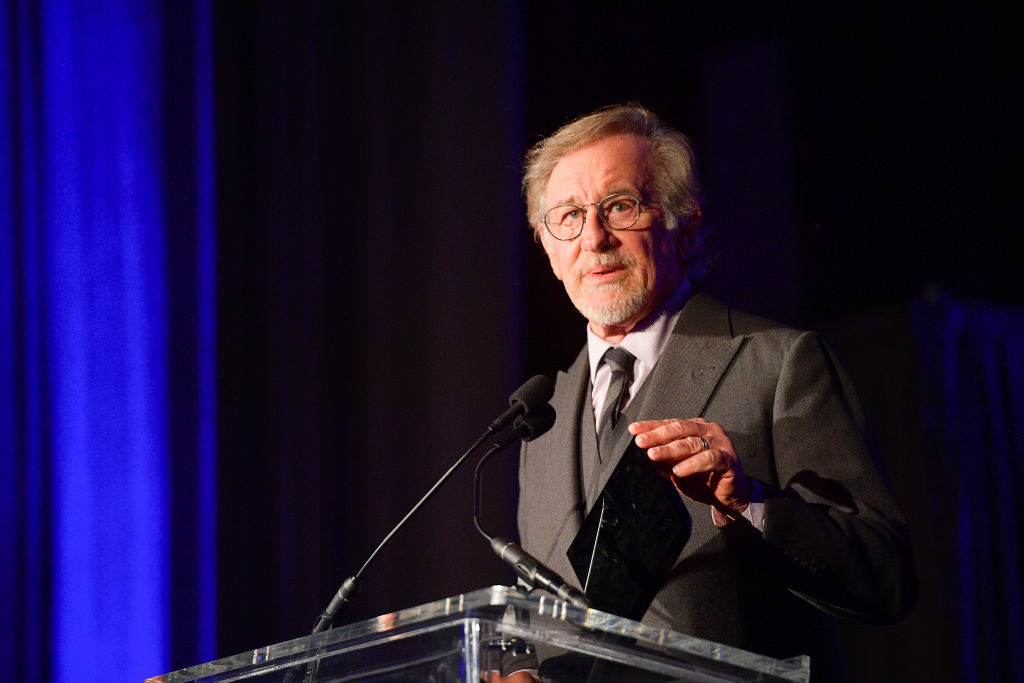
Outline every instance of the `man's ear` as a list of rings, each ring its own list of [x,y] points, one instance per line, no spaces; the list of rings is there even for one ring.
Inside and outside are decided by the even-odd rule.
[[[563,278],[557,261],[554,256],[554,238],[545,230],[542,223],[536,226],[541,243],[549,259],[549,263],[556,278],[561,281]]]
[[[678,226],[677,248],[680,262],[684,263],[696,244],[697,237],[702,221],[702,214],[700,206],[696,204],[694,212],[688,216],[680,218]]]

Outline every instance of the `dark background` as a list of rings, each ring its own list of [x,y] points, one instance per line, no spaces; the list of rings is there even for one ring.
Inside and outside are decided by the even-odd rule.
[[[924,410],[938,400],[927,381],[920,314],[948,304],[1017,311],[1024,302],[1022,212],[1018,189],[1022,182],[1020,15],[1018,10],[821,8],[781,13],[757,3],[443,2],[414,7],[389,0],[340,4],[218,3],[215,9],[219,309],[219,656],[305,634],[341,580],[357,570],[377,542],[502,408],[508,394],[527,377],[567,367],[584,341],[584,327],[527,231],[517,184],[524,149],[572,118],[604,105],[632,100],[652,109],[691,137],[700,163],[712,243],[721,255],[705,287],[729,304],[798,326],[821,329],[847,363],[875,428],[894,487],[911,521],[923,592],[909,620],[894,628],[843,627],[851,674],[857,680],[962,680],[976,674],[978,659],[1007,645],[1006,613],[1020,611],[1020,575],[1001,576],[1015,591],[988,617],[992,633],[966,633],[964,578],[956,572],[958,481],[935,463],[936,428]],[[345,623],[512,579],[472,528],[469,468],[451,481],[369,569]],[[510,454],[487,469],[485,516],[494,532],[514,532],[515,456]],[[964,444],[978,439],[978,427],[964,425]],[[983,509],[988,490],[971,491]],[[1017,535],[1003,551],[1020,554]]]

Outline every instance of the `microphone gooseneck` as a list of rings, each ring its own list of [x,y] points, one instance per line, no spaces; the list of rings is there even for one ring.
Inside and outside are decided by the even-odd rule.
[[[548,403],[532,412],[515,418],[512,429],[504,439],[495,443],[480,460],[474,472],[474,500],[473,519],[477,529],[489,542],[496,556],[511,565],[517,576],[531,586],[542,588],[556,595],[561,599],[577,607],[586,608],[590,606],[585,595],[515,543],[499,536],[493,536],[485,530],[480,520],[480,503],[481,499],[480,476],[482,468],[491,457],[507,448],[517,437],[527,442],[548,431],[555,422],[555,411]]]
[[[482,526],[479,513],[481,500],[480,473],[484,465],[496,454],[504,450],[518,439],[528,442],[548,431],[554,423],[556,417],[554,409],[549,404],[545,403],[530,414],[517,417],[513,423],[513,427],[503,439],[495,442],[481,458],[474,471],[474,497],[473,520],[477,529],[486,539],[491,540],[491,535]]]
[[[356,594],[360,578],[379,553],[395,535],[453,474],[472,453],[485,441],[511,422],[515,421],[515,425],[508,435],[516,434],[509,442],[503,444],[502,449],[516,439],[532,433],[539,423],[537,418],[525,419],[532,414],[546,413],[545,408],[551,412],[552,424],[554,411],[547,402],[553,394],[554,389],[553,382],[545,375],[535,375],[512,393],[509,399],[510,407],[490,424],[486,432],[477,439],[441,477],[384,538],[356,573],[345,580],[315,623],[312,633],[316,634],[331,628],[333,621]],[[551,428],[549,424],[543,431]]]

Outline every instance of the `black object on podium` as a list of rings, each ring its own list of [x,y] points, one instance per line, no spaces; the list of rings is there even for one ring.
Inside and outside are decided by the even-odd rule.
[[[641,619],[675,563],[690,535],[692,520],[679,493],[668,479],[659,473],[644,451],[632,442],[618,463],[567,552],[568,557],[589,602],[597,609],[631,619]]]

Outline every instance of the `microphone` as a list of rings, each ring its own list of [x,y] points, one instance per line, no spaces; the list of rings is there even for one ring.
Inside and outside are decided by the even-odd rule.
[[[513,428],[505,438],[495,443],[480,460],[474,472],[474,522],[479,532],[489,541],[493,551],[504,561],[510,564],[518,577],[531,586],[545,589],[556,595],[562,600],[581,608],[586,608],[590,606],[585,595],[552,570],[524,550],[519,545],[500,536],[491,536],[482,526],[479,513],[480,501],[480,475],[483,465],[494,455],[503,450],[519,436],[524,441],[529,441],[547,432],[554,425],[555,413],[550,404],[546,404],[514,419]]]
[[[554,420],[554,411],[547,402],[553,394],[553,382],[544,375],[536,375],[519,387],[509,398],[510,407],[491,423],[486,432],[475,441],[470,447],[441,477],[433,486],[411,509],[385,537],[357,572],[344,581],[317,620],[312,633],[317,634],[330,628],[334,619],[353,598],[358,589],[358,583],[362,575],[381,550],[391,539],[454,473],[463,462],[487,439],[514,419],[516,423],[499,450],[518,438],[533,435],[540,427],[540,417],[526,417],[535,414],[550,414],[550,422],[540,433],[549,429]]]
[[[512,429],[501,439],[495,442],[481,460],[481,463],[496,453],[506,449],[510,445],[520,439],[525,442],[529,442],[547,432],[553,425],[556,419],[556,414],[552,406],[546,401],[550,398],[549,394],[542,404],[535,405],[526,413],[515,418]]]
[[[521,415],[527,415],[539,406],[546,405],[553,395],[554,391],[554,383],[545,375],[536,375],[527,381],[518,389],[509,396],[510,407],[491,423],[488,429],[489,434],[495,433],[517,417]]]
[[[531,586],[543,588],[556,595],[562,600],[581,608],[589,608],[590,604],[584,594],[568,583],[559,575],[524,550],[517,544],[504,538],[497,536],[490,538],[492,550],[504,561],[510,564],[517,575]]]

